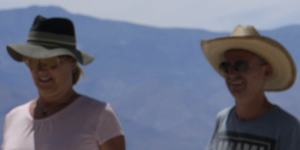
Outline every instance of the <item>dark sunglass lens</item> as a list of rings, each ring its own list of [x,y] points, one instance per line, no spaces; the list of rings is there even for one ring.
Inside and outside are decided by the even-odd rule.
[[[224,73],[228,73],[229,72],[229,68],[230,64],[227,62],[223,62],[219,65],[220,71],[221,69]]]
[[[238,72],[246,72],[248,70],[248,66],[249,67],[247,62],[242,60],[238,61],[237,61],[234,66],[234,69]]]

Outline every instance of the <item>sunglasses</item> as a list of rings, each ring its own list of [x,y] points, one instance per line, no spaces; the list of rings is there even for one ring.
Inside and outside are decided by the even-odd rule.
[[[241,60],[236,61],[234,64],[232,64],[228,62],[224,62],[220,63],[219,67],[221,71],[225,74],[228,74],[230,70],[231,69],[238,73],[244,73],[248,71],[249,67],[249,65],[247,61]]]
[[[64,57],[50,57],[52,58],[40,59],[28,58],[24,58],[24,60],[23,60],[25,63],[29,68],[34,70],[39,69],[51,69],[53,70],[59,67],[61,64]]]

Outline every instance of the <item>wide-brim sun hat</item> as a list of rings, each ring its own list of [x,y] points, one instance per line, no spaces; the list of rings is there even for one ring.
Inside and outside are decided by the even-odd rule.
[[[23,58],[26,57],[38,59],[43,59],[58,56],[67,55],[72,57],[78,61],[81,65],[86,65],[92,62],[94,58],[81,50],[78,49],[76,45],[76,39],[74,26],[71,20],[64,18],[46,18],[39,15],[35,19],[31,28],[28,36],[27,43],[23,44],[11,44],[7,46],[7,50],[11,57],[15,60],[20,62],[23,61]]]
[[[246,26],[238,25],[234,30],[230,36],[217,38],[208,40],[202,40],[201,45],[204,53],[208,61],[219,74],[223,76],[222,72],[219,67],[220,63],[224,60],[224,53],[229,50],[233,49],[237,49],[244,50],[251,52],[262,58],[271,65],[272,69],[272,73],[270,77],[266,82],[264,89],[267,91],[282,91],[287,89],[292,86],[296,79],[296,67],[294,62],[291,56],[285,47],[275,40],[265,36],[261,36],[257,31],[254,26]]]

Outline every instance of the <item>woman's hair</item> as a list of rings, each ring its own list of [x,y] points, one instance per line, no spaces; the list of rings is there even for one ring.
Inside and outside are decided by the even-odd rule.
[[[65,55],[59,57],[69,59],[74,63],[76,63],[75,69],[73,70],[72,75],[72,82],[74,86],[77,82],[78,84],[78,82],[80,78],[84,73],[83,70],[77,62],[76,59],[71,56]]]
[[[72,82],[74,86],[77,82],[78,82],[80,78],[83,74],[84,73],[82,69],[79,65],[80,64],[76,64],[76,67],[74,71],[73,70],[72,78]]]

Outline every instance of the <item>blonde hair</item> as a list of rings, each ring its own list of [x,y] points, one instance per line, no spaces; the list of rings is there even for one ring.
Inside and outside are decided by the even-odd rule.
[[[79,65],[80,64],[76,64],[76,67],[73,72],[72,77],[72,82],[74,86],[76,83],[78,83],[79,80],[84,73],[82,69]]]

